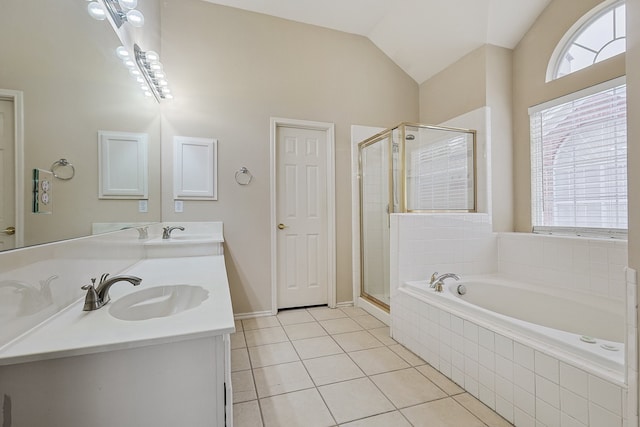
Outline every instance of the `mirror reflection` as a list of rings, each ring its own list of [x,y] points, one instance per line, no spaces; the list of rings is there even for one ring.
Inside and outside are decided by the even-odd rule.
[[[95,223],[144,223],[160,221],[160,125],[159,106],[154,99],[145,97],[115,54],[115,49],[122,44],[107,21],[96,21],[88,15],[86,2],[75,0],[44,1],[0,0],[0,36],[5,42],[0,44],[0,138],[0,250],[90,235]],[[132,132],[148,134],[148,199],[146,204],[137,199],[98,199],[98,131]],[[72,179],[53,178],[49,191],[50,214],[33,214],[33,169],[50,170],[53,164],[62,159],[73,165],[75,172]],[[145,25],[131,34],[144,50],[159,49],[159,9],[155,0],[140,2],[138,9],[144,13]],[[15,234],[11,235],[11,227],[15,227]]]

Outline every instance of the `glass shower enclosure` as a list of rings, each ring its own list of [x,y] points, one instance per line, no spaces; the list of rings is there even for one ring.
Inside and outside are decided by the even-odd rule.
[[[402,123],[396,127],[385,130],[358,144],[360,228],[360,297],[388,312],[390,304],[390,267],[389,238],[390,214],[401,212],[474,212],[476,208],[475,143],[475,131],[469,130],[408,123]]]

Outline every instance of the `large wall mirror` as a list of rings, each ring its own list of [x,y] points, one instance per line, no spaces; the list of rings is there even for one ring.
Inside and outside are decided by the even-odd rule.
[[[24,178],[22,228],[24,246],[89,235],[94,223],[123,223],[156,222],[161,220],[160,163],[160,121],[159,106],[154,99],[145,97],[114,52],[121,43],[108,22],[94,20],[87,14],[87,2],[76,0],[0,0],[0,89],[7,91],[18,91],[23,94],[24,154],[23,170],[18,173]],[[147,212],[140,212],[138,200],[105,200],[98,197],[98,131],[113,131],[143,133],[148,135],[148,195]],[[51,214],[32,214],[32,174],[34,169],[50,169],[53,163],[64,158],[75,167],[73,179],[52,179]],[[145,14],[145,25],[133,32],[136,42],[145,50],[159,50],[159,4],[157,0],[142,0],[137,8]],[[0,95],[0,131],[13,136],[13,131],[2,122],[12,123],[12,98]],[[11,175],[8,170],[16,166],[10,147],[0,147],[2,171],[0,181],[7,184]],[[11,191],[4,185],[1,207],[3,220],[12,209],[12,197],[5,197]],[[10,240],[0,250],[13,249]],[[2,231],[13,224],[3,223]],[[5,144],[13,144],[11,136]]]

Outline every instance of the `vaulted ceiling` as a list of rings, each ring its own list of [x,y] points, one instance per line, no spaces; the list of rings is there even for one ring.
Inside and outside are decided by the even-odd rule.
[[[480,46],[490,44],[507,48],[514,48],[538,16],[551,0],[205,0],[215,3],[360,35],[367,37],[417,82],[421,83]]]

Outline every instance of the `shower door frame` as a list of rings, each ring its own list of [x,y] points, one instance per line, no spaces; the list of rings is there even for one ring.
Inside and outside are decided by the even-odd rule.
[[[362,165],[362,149],[379,141],[388,133],[390,142],[388,149],[388,178],[389,216],[393,213],[442,213],[477,212],[478,203],[477,140],[477,131],[472,129],[422,124],[410,122],[403,122],[394,127],[385,129],[366,139],[356,144],[357,152],[358,205],[359,257],[359,283],[357,287],[359,293],[355,294],[356,286],[354,282],[354,301],[361,299],[389,314],[390,306],[365,292],[364,273],[364,264],[363,201],[363,188],[364,182]],[[431,210],[411,210],[407,209],[405,149],[406,127],[412,127],[444,131],[467,133],[472,135],[473,158],[472,162],[473,174],[473,207],[469,209]],[[396,129],[399,133],[398,150],[398,183],[397,187],[398,195],[398,211],[394,212],[393,178],[393,134]]]
[[[387,184],[388,206],[387,213],[388,225],[391,212],[395,214],[394,207],[393,180],[393,132],[397,127],[383,130],[357,144],[358,154],[358,163],[359,213],[359,238],[360,250],[359,262],[360,276],[359,293],[358,297],[362,298],[388,314],[390,310],[390,305],[383,302],[365,291],[365,263],[364,250],[365,252],[363,222],[364,210],[363,198],[364,190],[363,161],[363,150],[367,147],[377,143],[382,143],[387,136],[389,143],[387,148],[389,161],[387,166],[388,176]],[[398,143],[398,158],[402,159],[404,146]],[[404,194],[404,188],[399,188],[400,195]],[[404,171],[400,170],[400,176],[404,176]],[[403,186],[404,183],[400,180],[399,185]],[[358,299],[354,295],[354,300]],[[404,134],[404,128],[401,133]],[[402,206],[401,202],[398,206]]]

